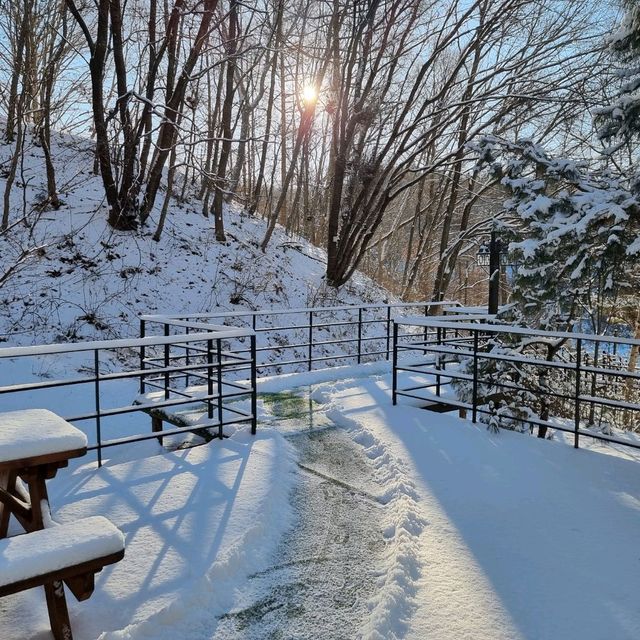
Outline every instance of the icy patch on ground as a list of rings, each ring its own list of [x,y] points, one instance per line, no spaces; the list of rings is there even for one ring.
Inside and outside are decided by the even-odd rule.
[[[331,401],[333,389],[330,385],[318,387],[303,385],[290,392],[261,395],[261,421],[268,420],[289,437],[298,454],[300,478],[293,495],[296,523],[284,538],[272,567],[251,577],[233,610],[223,616],[215,630],[215,637],[222,639],[278,637],[313,638],[403,638],[407,632],[420,571],[416,553],[416,545],[425,524],[411,479],[404,474],[402,460],[396,460],[372,434],[337,410]],[[295,377],[299,383],[317,382],[319,376],[313,372]],[[276,380],[262,388],[279,388]]]
[[[376,579],[387,554],[386,544],[379,527],[380,512],[383,508],[374,495],[378,488],[371,480],[371,465],[360,449],[343,431],[335,429],[293,435],[290,440],[298,452],[300,468],[299,479],[291,499],[296,516],[294,526],[285,535],[271,566],[252,575],[238,596],[235,606],[220,619],[212,634],[217,640],[276,637],[312,640],[319,637],[336,640],[362,637],[361,631],[369,616],[368,604],[376,588]]]

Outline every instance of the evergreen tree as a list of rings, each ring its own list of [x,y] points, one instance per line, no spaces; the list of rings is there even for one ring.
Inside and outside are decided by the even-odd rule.
[[[638,264],[640,257],[640,202],[631,188],[627,176],[604,171],[591,171],[586,163],[566,158],[554,158],[538,145],[528,141],[512,143],[494,138],[484,138],[475,145],[480,163],[498,177],[510,196],[504,204],[506,222],[502,230],[503,239],[511,240],[509,247],[511,260],[521,264],[513,280],[513,306],[503,313],[503,318],[521,325],[550,330],[571,330],[574,324],[585,320],[585,310],[591,311],[592,331],[601,334],[606,328],[606,311],[616,299],[634,289],[638,282]]]
[[[529,141],[514,143],[487,136],[474,145],[481,167],[489,170],[511,197],[505,202],[501,236],[509,241],[510,261],[520,265],[513,279],[512,304],[498,315],[501,322],[530,328],[570,332],[576,325],[595,333],[605,333],[621,297],[636,292],[640,279],[640,202],[630,188],[628,177],[601,171],[591,171],[587,163],[565,158],[554,158],[541,147]],[[551,339],[504,333],[491,340],[487,348],[493,353],[518,358],[519,362],[482,359],[478,373],[483,383],[478,388],[481,417],[493,430],[498,426],[524,431],[537,420],[547,421],[550,414],[571,418],[571,411],[553,392],[571,396],[573,382],[561,369],[551,373],[547,368],[525,363],[527,359],[570,362],[573,357],[571,341],[565,338]],[[456,385],[461,398],[470,401],[472,389],[470,383],[459,381]],[[537,434],[544,438],[548,427],[541,425]],[[584,328],[585,320],[591,320],[591,326]],[[470,361],[465,368],[470,372]]]
[[[616,100],[595,113],[598,137],[607,143],[599,170],[590,169],[588,162],[553,156],[531,141],[511,142],[487,136],[474,144],[480,166],[498,178],[510,197],[504,204],[506,222],[501,230],[503,240],[510,240],[511,260],[521,264],[513,280],[512,304],[499,315],[499,321],[539,329],[568,331],[590,319],[590,332],[606,333],[610,319],[618,320],[633,299],[637,308],[640,278],[640,177],[633,167],[637,154],[634,143],[640,136],[640,0],[626,0],[623,21],[610,39],[611,52],[622,62],[621,85]],[[501,427],[525,431],[528,419],[547,421],[552,408],[554,415],[562,416],[564,407],[550,392],[562,392],[570,381],[561,370],[555,374],[531,365],[494,360],[482,360],[480,367],[479,405],[487,412],[479,414],[492,430]],[[533,339],[512,334],[491,340],[487,348],[494,353],[569,361],[572,357],[570,340]],[[458,380],[455,384],[460,398],[470,401],[471,383]],[[632,166],[609,161],[622,147],[626,147]],[[537,435],[544,437],[548,429],[541,425]],[[629,363],[637,359],[637,350],[632,351]],[[623,398],[629,400],[628,387]],[[470,362],[462,366],[470,371]]]
[[[609,42],[612,52],[621,62],[623,67],[619,74],[621,82],[619,93],[615,101],[596,112],[596,120],[600,126],[598,134],[602,140],[613,143],[605,152],[611,154],[625,144],[631,142],[640,135],[640,2],[636,0],[625,0],[625,14],[619,27],[612,35]]]

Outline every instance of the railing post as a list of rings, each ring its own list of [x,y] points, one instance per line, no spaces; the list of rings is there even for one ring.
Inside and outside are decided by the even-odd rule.
[[[99,354],[98,349],[94,349],[94,373],[95,385],[94,389],[95,393],[96,427],[97,454],[98,460],[98,466],[102,467],[102,460],[101,427],[100,389]]]
[[[442,342],[445,347],[446,347],[447,343],[447,330],[444,326],[442,329]],[[445,353],[446,354],[442,354],[442,369],[446,371],[446,366],[447,362],[446,360],[447,354]]]
[[[251,347],[251,411],[252,415],[251,432],[255,436],[257,429],[257,383],[256,360],[256,338],[255,334],[250,337]]]
[[[576,378],[575,383],[575,394],[574,399],[575,403],[574,424],[574,447],[579,448],[580,409],[581,377],[582,340],[578,337],[576,348],[576,363],[575,374]]]
[[[441,377],[438,375],[436,375],[436,395],[440,397],[441,391]],[[437,327],[436,330],[437,340],[437,344],[439,348],[442,344],[442,331],[441,327]],[[442,354],[437,352],[435,366],[438,371],[441,369]]]
[[[425,326],[423,334],[423,340],[425,344],[425,347],[428,340],[428,328]],[[429,309],[429,305],[427,303],[424,308],[424,316],[427,317]],[[423,351],[423,356],[426,355],[426,351]]]
[[[362,350],[362,307],[358,307],[358,322],[357,345],[357,364],[361,364]]]
[[[386,360],[388,361],[391,356],[390,350],[391,332],[391,305],[387,305],[386,333]]]
[[[398,345],[398,325],[396,321],[393,324],[393,344],[392,342],[393,350],[392,377],[392,401],[393,405],[397,405],[397,375],[398,353],[397,347]]]
[[[314,311],[310,310],[309,315],[308,341],[308,370],[311,371],[312,369],[312,358],[313,336],[313,312]]]
[[[187,368],[185,372],[185,386],[188,387],[190,379],[188,366],[190,366],[190,351],[189,344],[188,340],[185,344],[186,356],[185,360],[185,364]],[[188,337],[190,333],[189,325],[185,329],[185,333]]]
[[[257,315],[254,311],[252,314],[252,319],[251,324],[252,330],[254,333],[255,342],[254,346],[255,350],[255,356],[254,360],[256,369],[256,371],[258,366],[257,359],[257,334],[256,330],[257,324]]]
[[[473,329],[473,380],[472,403],[472,423],[477,423],[478,386],[478,345],[479,341],[477,329]]]
[[[164,365],[165,369],[164,376],[164,396],[165,400],[169,399],[169,395],[170,377],[168,369],[170,361],[170,346],[168,343],[164,345]],[[167,338],[170,334],[170,328],[169,324],[165,324],[164,329],[164,334]]]
[[[146,350],[144,344],[140,348],[140,370],[144,372],[145,364]],[[142,396],[145,392],[145,375],[143,372],[140,376],[140,393]],[[145,337],[146,325],[145,320],[141,318],[140,321],[140,337],[143,338]]]
[[[221,440],[223,437],[223,390],[222,367],[222,342],[220,338],[216,339],[217,355],[217,393],[218,399],[217,410],[219,426],[218,427],[218,436]]]
[[[597,394],[597,370],[599,362],[599,358],[600,342],[595,342],[593,358],[593,364],[594,370],[591,379],[590,395],[595,398]],[[595,402],[590,402],[588,426],[593,426],[595,423],[595,409],[596,405]]]
[[[207,416],[210,421],[213,417],[213,407],[212,403],[213,387],[213,340],[208,338],[207,343]]]

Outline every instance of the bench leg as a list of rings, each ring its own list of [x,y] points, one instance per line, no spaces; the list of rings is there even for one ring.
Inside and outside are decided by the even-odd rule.
[[[51,629],[55,640],[72,640],[72,635],[65,595],[62,581],[55,581],[44,586]]]
[[[13,494],[16,476],[15,472],[7,471],[0,473],[0,486],[8,492],[8,493]],[[0,504],[0,539],[5,538],[7,535],[10,516],[10,510],[1,503]]]
[[[152,427],[152,433],[161,433],[163,430],[163,421],[161,418],[154,416],[151,417]],[[158,441],[161,446],[163,445],[163,440],[162,436],[158,437]]]

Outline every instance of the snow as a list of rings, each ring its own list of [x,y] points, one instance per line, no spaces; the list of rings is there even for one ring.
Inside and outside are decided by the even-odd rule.
[[[454,417],[430,413],[407,406],[391,407],[388,377],[335,384],[328,394],[335,406],[333,420],[349,424],[367,446],[371,457],[385,459],[388,485],[402,488],[415,502],[415,518],[400,531],[405,538],[407,575],[398,575],[403,590],[414,593],[408,638],[460,639],[465,638],[564,638],[599,639],[608,637],[636,639],[640,633],[640,613],[635,596],[640,585],[637,563],[640,531],[640,468],[636,462],[503,431],[495,434]],[[384,578],[381,582],[377,606],[390,611],[395,604]],[[376,637],[392,637],[388,631]]]
[[[259,392],[272,393],[312,385],[311,400],[322,405],[326,420],[313,419],[329,437],[349,438],[371,462],[376,487],[373,536],[383,543],[383,553],[372,579],[375,583],[358,636],[368,638],[475,639],[640,637],[640,618],[634,598],[640,588],[637,542],[640,538],[638,460],[623,458],[617,448],[604,444],[574,451],[559,434],[552,443],[504,431],[494,434],[450,416],[431,414],[406,405],[391,407],[389,362],[377,362],[357,367],[341,367],[259,380]],[[32,229],[15,226],[10,240],[0,237],[0,274],[13,267],[24,247],[30,251],[5,283],[0,308],[0,340],[14,346],[59,342],[33,357],[1,362],[8,377],[39,381],[92,367],[79,354],[51,357],[69,341],[137,337],[139,314],[208,318],[213,313],[236,327],[246,325],[249,310],[278,309],[259,321],[267,327],[282,323],[306,307],[336,307],[323,312],[335,323],[352,321],[343,305],[387,302],[390,294],[360,274],[337,292],[323,281],[326,254],[278,227],[265,254],[258,248],[266,223],[229,207],[224,211],[228,242],[216,243],[212,220],[202,217],[198,201],[172,202],[161,242],[152,241],[158,211],[153,211],[148,226],[136,233],[116,233],[106,225],[101,179],[91,173],[93,144],[56,135],[53,150],[65,206],[57,212],[43,211]],[[124,560],[97,575],[95,596],[80,605],[69,602],[76,640],[166,639],[207,640],[215,636],[222,615],[243,610],[247,582],[282,559],[280,545],[296,524],[291,495],[300,482],[294,450],[284,435],[261,420],[256,438],[245,427],[229,430],[230,438],[195,448],[167,453],[155,440],[106,450],[110,458],[100,470],[85,456],[48,483],[56,520],[71,523],[102,513],[125,533],[127,550]],[[0,634],[4,640],[30,640],[48,635],[48,622],[40,589],[0,600]],[[43,403],[62,415],[92,411],[93,390],[82,384],[59,393],[42,388]],[[27,205],[34,204],[43,181],[41,149],[30,147],[25,155],[24,189]],[[138,413],[102,421],[111,438],[149,431],[148,416]],[[111,380],[102,398],[105,409],[137,395],[136,381]],[[34,405],[32,393],[3,395],[3,407],[15,409]],[[345,637],[324,633],[330,621],[310,617],[305,637]],[[602,204],[585,195],[578,204],[601,216]],[[11,193],[14,210],[21,211],[23,193],[19,187]],[[534,195],[529,211],[547,209],[550,203]],[[456,307],[452,312],[468,315],[486,311]],[[355,460],[340,460],[347,475]],[[451,319],[436,326],[465,327]],[[620,207],[611,209],[616,220],[625,217]],[[11,150],[0,145],[0,163]],[[304,417],[289,421],[304,429]],[[325,576],[329,585],[342,575]],[[534,245],[518,247],[530,254]]]
[[[632,255],[640,254],[640,236],[639,236],[627,247],[626,251],[629,256],[634,256]]]
[[[460,306],[447,306],[442,309],[445,313],[450,314],[480,315],[486,315],[487,311],[487,306]]]
[[[326,253],[300,237],[288,235],[278,224],[265,253],[258,247],[268,224],[260,217],[249,217],[233,205],[225,208],[226,242],[216,242],[213,218],[201,215],[202,203],[188,189],[186,201],[171,200],[164,231],[158,243],[152,239],[158,220],[160,204],[152,211],[147,225],[137,232],[116,232],[107,225],[102,179],[91,172],[94,158],[94,142],[54,132],[51,149],[64,206],[57,211],[37,211],[39,195],[47,188],[42,149],[27,135],[23,187],[13,186],[10,202],[15,213],[23,211],[23,196],[33,227],[18,224],[0,239],[0,275],[8,274],[0,299],[0,341],[12,346],[100,339],[137,338],[139,314],[173,314],[181,317],[218,312],[231,314],[259,309],[288,309],[394,301],[389,293],[359,272],[338,291],[325,284]],[[0,165],[12,154],[12,147],[0,140]],[[0,190],[4,190],[5,180],[0,176]]]
[[[502,430],[496,434],[450,415],[435,414],[404,404],[392,407],[388,362],[263,378],[258,385],[263,394],[310,386],[309,395],[339,432],[329,430],[316,412],[314,423],[323,425],[326,442],[342,433],[358,446],[371,464],[378,508],[373,511],[384,548],[358,637],[391,640],[398,638],[436,640],[547,638],[637,638],[640,633],[640,615],[636,603],[640,574],[636,569],[640,531],[640,468],[638,460],[626,459],[606,445],[576,450],[559,441],[545,441]],[[292,447],[279,431],[266,425],[263,407],[262,424],[255,439],[242,429],[224,441],[97,469],[89,465],[52,481],[51,503],[61,507],[55,518],[70,522],[97,513],[104,514],[126,534],[126,559],[99,574],[93,598],[79,606],[71,603],[72,622],[77,640],[155,639],[207,640],[216,637],[222,615],[252,605],[244,589],[249,579],[278,564],[279,543],[294,524],[290,492],[300,482]],[[0,627],[6,640],[37,638],[48,625],[40,592],[16,594],[0,612]],[[309,611],[305,637],[341,637],[324,631],[330,620],[316,619]],[[228,637],[262,637],[259,626]],[[346,474],[355,460],[342,460]],[[304,417],[292,419],[303,429]],[[402,373],[414,381],[419,375]],[[287,638],[287,627],[278,630]]]
[[[315,370],[306,372],[285,374],[261,377],[257,379],[258,394],[284,392],[295,388],[308,386],[343,379],[350,380],[387,373],[391,371],[391,363],[385,360],[381,360],[359,365],[347,365]]]
[[[0,463],[25,458],[81,449],[87,446],[87,438],[84,433],[49,410],[43,409],[27,409],[23,410],[0,413]]]
[[[270,316],[308,313],[312,310],[307,307],[302,307],[298,308],[290,308],[249,311],[215,312],[213,317],[218,318],[230,317],[234,318],[252,315],[263,316]],[[405,302],[391,303],[390,306],[396,306],[404,308],[424,308],[425,306],[442,307],[442,305],[451,305],[452,301],[443,301],[439,302]],[[343,305],[341,306],[321,307],[316,306],[312,307],[314,314],[341,311],[353,311],[353,305]],[[143,315],[140,319],[154,320],[158,320],[162,321],[166,318],[182,318],[184,314],[167,315],[161,314]],[[190,319],[204,319],[212,317],[211,313],[197,313],[188,315]],[[356,307],[364,309],[379,309],[380,303],[369,304],[359,303]],[[464,307],[456,306],[444,307],[445,311],[458,312]],[[478,307],[468,307],[470,313],[481,313]],[[196,326],[196,324],[190,320],[188,326]],[[202,328],[209,327],[212,325],[207,324],[202,324]]]
[[[467,323],[476,321],[480,322],[484,322],[496,319],[496,315],[487,313],[485,308],[484,313],[461,314],[443,315],[417,316],[401,316],[394,319],[396,323],[404,325],[429,326],[433,322],[465,322]]]
[[[81,520],[40,530],[6,539],[0,540],[0,586],[8,585],[117,553],[124,549],[124,537],[120,531],[103,516],[92,516]]]
[[[96,576],[96,589],[91,599],[79,604],[69,600],[71,622],[76,640],[128,638],[203,638],[207,624],[231,606],[236,588],[267,562],[284,530],[291,524],[288,496],[292,481],[293,458],[288,444],[280,434],[265,428],[255,437],[239,432],[231,438],[187,450],[173,452],[97,469],[92,464],[69,474],[60,474],[49,484],[51,505],[59,508],[54,518],[63,522],[72,522],[99,513],[107,517],[126,535],[125,559],[108,567]],[[5,597],[0,610],[0,634],[4,640],[21,640],[45,636],[48,622],[41,589]]]
[[[5,347],[0,350],[0,358],[14,358],[18,357],[51,355],[98,350],[111,350],[131,348],[139,348],[145,346],[155,346],[167,344],[171,345],[176,344],[177,340],[175,336],[150,336],[143,338],[89,341],[84,341],[76,343],[46,344],[18,347]],[[253,331],[246,329],[236,329],[202,324],[199,328],[205,328],[209,330],[200,332],[196,335],[185,335],[180,337],[179,343],[196,342],[207,340],[238,338],[253,335]]]
[[[559,338],[580,339],[590,342],[602,342],[629,345],[640,344],[640,340],[613,336],[601,336],[577,332],[548,331],[515,326],[510,326],[495,324],[479,324],[464,322],[457,323],[452,321],[454,319],[440,320],[433,320],[428,317],[409,317],[406,320],[398,317],[395,321],[399,325],[420,326],[475,331],[480,329],[486,332],[535,336],[542,338]]]

